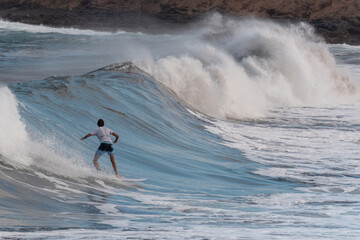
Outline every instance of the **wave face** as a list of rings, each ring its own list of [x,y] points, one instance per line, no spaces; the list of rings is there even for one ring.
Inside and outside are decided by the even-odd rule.
[[[185,32],[169,35],[151,35],[124,32],[108,33],[25,25],[0,21],[1,47],[4,61],[0,61],[2,76],[0,89],[0,237],[7,239],[126,239],[287,239],[290,235],[295,239],[338,239],[346,235],[351,240],[359,237],[358,211],[359,203],[358,172],[358,140],[356,132],[360,130],[358,93],[360,53],[359,47],[324,44],[307,24],[284,25],[255,19],[240,20],[226,19],[219,15],[213,15],[206,23],[202,23]],[[98,118],[104,118],[106,126],[120,135],[119,143],[114,145],[116,162],[122,179],[116,179],[107,155],[100,158],[101,172],[96,172],[91,161],[99,144],[95,136],[80,142],[81,137],[95,129]]]
[[[6,144],[1,154],[1,181],[15,190],[3,189],[6,194],[2,195],[1,202],[15,219],[11,222],[2,221],[2,230],[36,231],[43,228],[48,231],[64,229],[90,228],[105,229],[121,228],[122,224],[139,228],[139,234],[143,233],[143,227],[148,223],[157,228],[161,226],[163,221],[180,221],[187,225],[188,212],[198,221],[203,221],[201,216],[209,207],[214,217],[220,210],[212,207],[214,196],[219,203],[230,196],[236,197],[240,194],[274,192],[271,187],[263,186],[268,180],[254,175],[248,171],[257,164],[247,162],[241,151],[229,148],[221,144],[222,140],[204,129],[206,124],[178,102],[172,92],[130,63],[116,65],[112,65],[78,77],[53,77],[37,81],[17,83],[1,89],[1,96],[10,108],[4,120],[8,130],[19,132],[15,139],[9,139],[6,135],[2,135],[1,142]],[[120,134],[120,143],[115,149],[120,173],[124,178],[147,179],[143,184],[124,180],[115,179],[107,157],[103,157],[100,163],[103,173],[96,173],[90,162],[98,145],[97,139],[81,142],[80,137],[96,128],[96,119],[103,117],[107,126]],[[129,212],[124,215],[125,219],[110,220],[121,212]],[[88,214],[100,217],[93,220],[88,219]],[[37,224],[33,226],[33,218],[37,218]],[[139,224],[132,220],[140,218]],[[282,183],[276,183],[281,189]],[[253,186],[262,186],[259,190]]]

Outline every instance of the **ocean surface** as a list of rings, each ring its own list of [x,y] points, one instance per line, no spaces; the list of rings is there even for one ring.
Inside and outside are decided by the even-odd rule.
[[[326,44],[306,23],[286,24],[256,19],[234,20],[215,14],[204,21],[191,26],[186,30],[159,35],[124,31],[108,32],[28,25],[0,20],[0,239],[261,239],[359,239],[360,233],[360,91],[360,46]],[[116,161],[121,179],[115,177],[108,156],[102,156],[99,161],[101,172],[96,172],[92,160],[99,143],[95,136],[81,142],[81,137],[95,129],[98,118],[103,118],[106,126],[120,135],[119,143],[114,144]]]

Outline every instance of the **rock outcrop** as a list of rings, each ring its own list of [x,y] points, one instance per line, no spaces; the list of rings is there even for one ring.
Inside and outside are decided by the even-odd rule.
[[[329,43],[344,43],[360,45],[360,0],[259,0],[255,1],[251,0],[151,0],[0,0],[0,15],[3,19],[34,24],[42,24],[54,26],[63,26],[109,30],[114,30],[120,28],[147,31],[159,30],[158,23],[166,28],[181,27],[185,24],[200,18],[206,13],[215,11],[224,14],[242,17],[250,15],[267,18],[295,21],[304,21],[310,23]]]

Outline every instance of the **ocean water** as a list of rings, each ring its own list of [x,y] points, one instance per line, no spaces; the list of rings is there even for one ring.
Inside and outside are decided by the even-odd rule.
[[[107,32],[38,26],[0,21],[0,239],[328,239],[358,239],[360,234],[360,162],[359,86],[360,80],[360,47],[345,45],[327,45],[306,23],[286,24],[256,19],[234,20],[215,14],[203,22],[190,26],[188,30],[160,35],[119,31]],[[115,157],[121,179],[115,178],[109,159],[104,155],[99,161],[102,172],[96,172],[92,164],[93,155],[99,144],[95,136],[81,142],[81,137],[95,129],[98,118],[104,118],[106,126],[120,135],[119,143],[115,144]]]

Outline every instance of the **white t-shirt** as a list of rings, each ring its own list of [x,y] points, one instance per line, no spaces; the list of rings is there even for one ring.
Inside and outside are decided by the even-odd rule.
[[[100,127],[98,128],[90,134],[93,136],[96,135],[101,143],[105,142],[109,142],[112,143],[112,141],[110,137],[110,136],[113,132],[113,131],[105,127]]]

